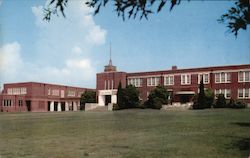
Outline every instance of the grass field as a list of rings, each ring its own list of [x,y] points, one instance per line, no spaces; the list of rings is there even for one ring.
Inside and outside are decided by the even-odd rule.
[[[207,110],[195,111],[191,110],[185,111],[169,111],[147,110],[127,110],[112,112],[82,112],[26,113],[0,113],[0,158],[11,157],[63,157],[67,158],[84,157],[130,157],[134,158],[138,157],[176,157],[227,158],[248,157],[250,152],[250,109],[237,110],[227,109],[219,109],[215,110]]]

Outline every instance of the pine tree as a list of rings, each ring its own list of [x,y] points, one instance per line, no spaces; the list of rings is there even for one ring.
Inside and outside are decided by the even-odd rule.
[[[193,108],[196,109],[204,109],[206,105],[206,98],[205,94],[204,89],[203,77],[202,77],[200,82],[199,91],[197,102],[198,103],[194,104]]]
[[[122,85],[120,81],[119,83],[117,93],[117,104],[120,109],[124,109],[125,108],[124,97],[124,90],[122,89]]]

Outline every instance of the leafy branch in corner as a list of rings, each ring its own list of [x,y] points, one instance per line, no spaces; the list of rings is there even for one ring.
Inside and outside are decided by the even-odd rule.
[[[231,7],[226,14],[223,14],[220,19],[217,20],[221,23],[227,23],[227,27],[228,27],[230,32],[233,33],[237,38],[238,32],[241,29],[246,30],[248,25],[250,24],[250,1],[248,0],[240,0],[236,2],[235,3],[235,7]]]

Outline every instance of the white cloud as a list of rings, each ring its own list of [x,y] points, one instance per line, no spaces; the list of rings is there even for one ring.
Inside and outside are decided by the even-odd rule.
[[[23,49],[19,42],[8,43],[0,47],[0,83],[13,82],[25,82],[32,81],[53,83],[95,88],[96,70],[94,63],[92,61],[95,54],[93,54],[94,47],[105,43],[107,31],[105,30],[95,23],[92,15],[93,9],[86,7],[82,1],[70,1],[65,11],[66,15],[66,18],[53,16],[50,22],[43,21],[43,6],[34,6],[30,8],[35,18],[34,22],[37,27],[37,36],[31,44],[29,49]],[[33,52],[22,52],[25,50],[30,50],[32,47]],[[29,54],[29,57],[25,56],[24,54]]]
[[[72,49],[72,52],[76,54],[81,54],[82,53],[82,49],[78,46],[74,46]]]
[[[59,68],[55,66],[40,66],[35,63],[25,62],[22,58],[21,54],[22,52],[20,44],[16,42],[12,42],[14,43],[7,44],[1,47],[0,48],[0,63],[1,61],[0,70],[0,76],[1,76],[0,80],[1,84],[8,82],[23,82],[30,81],[45,82],[61,84],[73,85],[77,85],[88,86],[88,85],[82,83],[87,83],[93,80],[93,77],[95,77],[96,70],[94,69],[90,59],[86,58],[76,58],[66,60],[63,67]]]
[[[0,72],[2,77],[9,75],[11,75],[15,73],[22,67],[23,63],[23,62],[20,56],[20,44],[16,42],[12,42],[14,43],[3,45],[5,46],[0,47]]]

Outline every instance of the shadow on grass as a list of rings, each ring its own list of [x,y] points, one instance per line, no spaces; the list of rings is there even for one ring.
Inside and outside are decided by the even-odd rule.
[[[231,124],[233,124],[243,127],[250,127],[250,122],[234,122]]]

